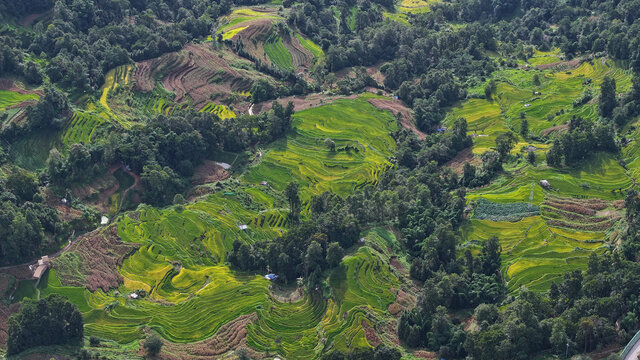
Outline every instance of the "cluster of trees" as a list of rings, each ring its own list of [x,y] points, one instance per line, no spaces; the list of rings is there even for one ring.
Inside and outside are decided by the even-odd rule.
[[[328,192],[311,200],[312,220],[297,223],[301,206],[297,184],[293,183],[288,186],[286,193],[291,211],[290,219],[293,225],[286,234],[274,240],[251,245],[235,240],[232,250],[227,257],[230,263],[235,267],[242,270],[268,270],[277,273],[286,283],[300,277],[306,278],[309,285],[314,286],[320,283],[322,272],[327,269],[338,265],[343,257],[344,249],[353,246],[357,242],[361,230],[359,221],[344,208],[344,200]]]
[[[7,345],[7,355],[14,355],[30,347],[52,345],[60,345],[82,341],[84,332],[82,315],[76,306],[60,295],[50,295],[49,297],[37,301],[28,299],[22,303],[19,312],[9,318]]]
[[[383,344],[379,344],[374,348],[368,348],[358,349],[345,354],[340,352],[337,350],[323,356],[321,360],[401,360],[402,355],[399,350],[387,346]]]
[[[0,4],[6,11],[0,12],[15,17],[51,10],[51,14],[46,23],[39,23],[34,26],[34,32],[23,32],[19,34],[11,30],[7,37],[15,36],[20,42],[10,40],[2,44],[9,44],[13,51],[9,57],[4,45],[0,51],[0,71],[15,71],[19,65],[26,76],[36,83],[39,79],[39,70],[31,64],[21,65],[20,51],[27,51],[42,56],[48,61],[43,70],[52,82],[82,90],[95,89],[103,84],[105,72],[119,65],[155,57],[167,52],[180,50],[189,40],[210,34],[214,20],[229,11],[233,2],[225,0],[215,2],[203,0],[178,1],[148,0],[99,2],[88,0],[65,0],[61,1],[36,1],[35,7],[21,5],[17,2]]]
[[[612,126],[599,122],[595,124],[580,117],[573,117],[569,123],[568,131],[557,138],[550,149],[547,154],[547,163],[551,166],[557,167],[562,166],[563,161],[567,166],[571,166],[590,156],[594,152],[599,151],[618,152],[618,146],[615,140],[615,135]]]
[[[6,265],[19,263],[33,259],[45,251],[54,249],[69,236],[71,230],[69,224],[60,220],[56,210],[46,205],[43,201],[39,191],[39,181],[35,176],[15,167],[5,179],[0,179],[0,265]]]
[[[47,175],[54,185],[63,186],[86,181],[99,174],[103,173],[105,168],[114,163],[124,164],[140,175],[145,186],[144,201],[154,205],[163,205],[171,202],[175,195],[184,191],[188,184],[187,180],[207,155],[221,150],[239,152],[247,149],[249,145],[257,142],[268,143],[284,135],[290,128],[294,111],[292,102],[285,107],[274,101],[271,111],[255,116],[242,116],[231,119],[221,120],[215,114],[190,112],[169,116],[160,115],[152,119],[147,119],[145,127],[136,127],[109,135],[104,141],[87,146],[80,144],[73,144],[65,155],[55,149],[51,150],[47,163]]]

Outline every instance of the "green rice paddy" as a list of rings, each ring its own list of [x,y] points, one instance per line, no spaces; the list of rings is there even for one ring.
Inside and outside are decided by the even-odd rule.
[[[109,120],[101,116],[82,111],[76,111],[68,124],[64,132],[63,139],[63,143],[67,146],[76,143],[81,143],[86,144],[90,143],[93,135],[97,128],[106,123]]]
[[[250,169],[241,181],[184,205],[159,209],[144,205],[115,219],[118,233],[123,242],[139,244],[139,248],[129,255],[117,269],[123,280],[116,290],[90,292],[84,288],[64,285],[68,272],[52,270],[40,286],[41,294],[62,294],[78,305],[84,316],[86,334],[114,341],[128,347],[145,336],[144,328],[150,328],[169,341],[183,343],[199,341],[211,337],[225,324],[243,315],[256,314],[258,319],[247,326],[247,345],[258,351],[269,351],[291,359],[314,359],[330,349],[338,348],[344,351],[369,345],[363,327],[391,319],[387,308],[396,298],[395,290],[403,285],[402,276],[390,266],[388,249],[398,249],[400,245],[390,231],[381,228],[373,229],[362,234],[368,244],[352,251],[338,268],[330,271],[323,289],[312,289],[298,300],[283,303],[271,296],[268,281],[260,275],[233,271],[224,263],[235,239],[250,244],[275,238],[288,229],[288,217],[280,190],[291,180],[300,181],[304,196],[330,189],[345,195],[366,183],[375,182],[378,172],[389,166],[395,143],[388,133],[396,128],[393,116],[368,104],[368,96],[350,100],[340,100],[330,104],[296,113],[292,130],[286,137],[267,148],[261,162]],[[328,136],[336,142],[336,152],[331,152],[323,142]],[[134,299],[128,295],[142,289],[147,297]],[[58,259],[73,267],[73,256]],[[268,180],[271,187],[247,184]],[[248,225],[248,230],[241,230],[239,225]],[[33,296],[25,286],[25,296]]]
[[[224,105],[210,103],[206,105],[199,111],[204,112],[208,112],[212,113],[216,115],[222,119],[226,119],[235,118],[236,114],[226,106]]]
[[[368,183],[375,183],[379,173],[391,165],[389,160],[396,146],[394,141],[388,134],[396,128],[395,120],[390,113],[377,109],[367,102],[367,95],[353,100],[339,100],[327,105],[298,112],[294,115],[293,130],[285,139],[278,140],[270,146],[259,165],[250,169],[244,178],[255,185],[265,180],[281,191],[290,181],[298,181],[309,195],[329,191],[344,195]],[[336,143],[336,151],[331,151],[324,143],[328,137]]]
[[[528,204],[540,208],[540,214],[531,214],[517,221],[498,221],[505,211],[499,205],[477,207],[483,215],[473,219],[463,228],[464,247],[479,249],[481,242],[492,236],[499,236],[503,249],[503,272],[510,291],[515,291],[522,285],[536,291],[546,291],[551,283],[560,279],[565,272],[576,269],[585,269],[588,256],[594,252],[602,252],[615,237],[621,213],[614,208],[613,201],[624,199],[624,192],[634,184],[630,176],[638,176],[635,170],[627,171],[612,154],[597,153],[574,168],[549,168],[544,162],[544,153],[550,144],[527,140],[518,135],[519,142],[511,153],[516,154],[525,146],[534,146],[539,164],[535,166],[519,162],[489,185],[470,192],[467,197],[470,201],[489,202],[522,208]],[[498,87],[491,99],[470,99],[451,109],[447,122],[462,117],[467,119],[470,132],[474,138],[473,153],[478,154],[493,149],[497,135],[510,131],[519,132],[523,114],[528,121],[530,131],[538,136],[549,133],[550,128],[558,129],[575,115],[594,120],[598,118],[597,103],[593,101],[575,108],[572,102],[588,90],[597,98],[603,77],[607,75],[616,79],[618,92],[627,92],[631,86],[629,73],[615,66],[610,60],[596,59],[591,62],[585,62],[570,70],[511,69],[499,71],[492,76]],[[561,62],[561,56],[558,50],[547,52],[535,52],[529,63],[533,66]],[[600,212],[593,210],[580,210],[587,206],[589,199],[603,202],[605,208]],[[623,150],[624,157],[634,163],[636,150],[633,144]],[[546,190],[539,185],[541,180],[548,180],[552,189]],[[533,84],[536,73],[541,81],[539,85]],[[484,85],[471,92],[481,92]]]
[[[296,37],[303,47],[310,51],[315,58],[320,58],[324,57],[324,53],[321,47],[312,41],[301,36],[300,34],[296,33]]]
[[[39,95],[31,93],[29,94],[21,94],[21,93],[4,90],[0,90],[0,111],[5,111],[8,107],[16,105],[29,100],[39,100]]]
[[[264,50],[271,62],[279,68],[283,70],[294,70],[292,54],[287,50],[283,44],[282,37],[275,33],[271,33],[263,45]]]

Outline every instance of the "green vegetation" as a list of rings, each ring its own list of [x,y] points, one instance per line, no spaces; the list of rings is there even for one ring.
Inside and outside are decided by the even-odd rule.
[[[518,203],[510,203],[506,204],[502,203],[494,203],[481,197],[477,202],[474,212],[474,218],[482,220],[503,221],[517,221],[525,217],[538,215],[540,211],[538,206],[532,204],[520,202]]]
[[[302,111],[295,114],[293,123],[294,129],[287,138],[274,142],[258,166],[251,168],[245,177],[247,181],[257,184],[263,181],[267,181],[278,189],[283,189],[288,182],[294,180],[299,182],[308,191],[307,196],[330,190],[338,194],[346,194],[369,183],[375,183],[379,173],[391,165],[388,159],[392,154],[396,144],[388,134],[395,129],[396,125],[392,116],[387,112],[376,109],[367,100],[367,96],[352,100],[339,100],[327,105]],[[324,145],[325,138],[331,138],[337,145],[334,153]]]
[[[212,103],[209,103],[200,110],[202,112],[209,112],[215,114],[222,119],[226,119],[235,118],[236,114],[226,106]]]
[[[321,47],[316,44],[312,41],[303,37],[300,34],[296,33],[296,36],[301,45],[305,48],[310,51],[315,58],[320,58],[324,57],[324,53]]]
[[[265,52],[272,63],[282,70],[294,70],[292,56],[283,44],[282,37],[274,32],[272,32],[268,37],[264,43],[263,47]]]
[[[38,94],[31,93],[21,94],[21,93],[3,90],[0,90],[0,111],[5,111],[8,107],[19,104],[25,101],[32,100],[38,100],[39,98]]]
[[[101,125],[105,124],[108,120],[99,115],[94,115],[90,113],[82,111],[79,111],[74,113],[64,132],[63,138],[63,142],[66,146],[70,146],[71,144],[78,143],[89,144],[95,132]]]

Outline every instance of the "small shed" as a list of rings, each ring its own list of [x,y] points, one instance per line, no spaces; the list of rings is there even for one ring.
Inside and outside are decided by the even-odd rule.
[[[140,296],[136,293],[131,293],[129,296],[129,298],[134,299],[136,299]]]
[[[268,181],[262,181],[260,184],[263,186],[268,186],[269,185]]]
[[[274,274],[268,274],[264,276],[265,278],[266,279],[272,281],[277,280],[279,278],[278,275]]]
[[[531,104],[525,104],[524,107],[527,108],[531,106]]]
[[[244,224],[240,225],[239,224],[238,228],[243,231],[246,231],[248,229],[248,225]]]
[[[544,188],[545,189],[549,189],[550,187],[550,183],[546,180],[541,180],[540,182],[540,186]]]
[[[62,205],[68,205],[68,200],[66,198],[62,198],[60,201]]]

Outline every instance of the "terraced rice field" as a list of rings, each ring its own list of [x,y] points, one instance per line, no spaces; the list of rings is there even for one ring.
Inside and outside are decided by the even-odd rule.
[[[312,41],[301,36],[300,34],[296,33],[296,36],[301,45],[305,48],[310,52],[312,53],[315,58],[320,58],[324,57],[324,53],[321,47]]]
[[[369,346],[363,325],[386,319],[389,315],[387,308],[396,298],[394,290],[403,285],[388,263],[388,257],[367,246],[359,248],[354,254],[344,259],[343,264],[330,274],[329,285],[334,296],[327,300],[318,292],[313,291],[295,302],[280,302],[270,296],[267,281],[262,276],[236,273],[208,258],[191,254],[176,236],[180,235],[175,216],[184,215],[186,221],[194,221],[189,212],[194,211],[197,203],[178,214],[157,214],[155,210],[145,209],[139,215],[139,221],[126,218],[119,223],[119,233],[126,242],[131,235],[144,244],[126,260],[119,272],[125,279],[116,292],[88,291],[82,287],[64,286],[53,269],[41,286],[41,293],[45,295],[53,293],[62,294],[78,305],[84,316],[86,334],[127,344],[143,337],[142,327],[147,326],[173,342],[192,342],[209,338],[225,325],[237,318],[255,313],[258,317],[247,326],[247,344],[258,351],[270,350],[287,358],[314,359],[326,349],[339,348],[344,350]],[[136,289],[144,289],[149,294],[143,299],[132,299],[127,296]],[[185,239],[191,237],[191,226],[186,224]],[[207,199],[207,207],[221,199]],[[256,241],[249,232],[247,241]],[[209,229],[219,229],[218,224]],[[391,234],[391,242],[397,243]]]
[[[424,13],[430,11],[430,5],[441,0],[401,0],[398,5],[398,10],[405,13]]]
[[[370,95],[351,100],[338,100],[328,105],[297,112],[294,116],[293,129],[286,139],[278,140],[271,145],[258,166],[251,168],[244,178],[255,185],[265,180],[277,189],[283,189],[290,181],[297,181],[306,189],[307,195],[330,190],[338,194],[348,194],[355,188],[375,182],[379,173],[391,164],[389,160],[395,148],[395,142],[388,134],[396,128],[395,120],[390,113],[377,109],[368,102]],[[331,151],[324,143],[328,137],[336,143],[336,151]]]
[[[264,50],[271,62],[279,68],[283,70],[294,70],[292,55],[283,44],[282,37],[272,32],[263,44]]]
[[[499,236],[503,249],[503,270],[510,291],[515,291],[522,285],[536,291],[546,291],[551,282],[559,280],[566,271],[585,268],[588,257],[591,253],[604,251],[605,246],[615,240],[620,229],[618,221],[623,217],[624,212],[621,208],[625,190],[633,184],[615,159],[610,154],[598,154],[581,167],[568,170],[526,167],[519,175],[504,175],[490,185],[470,193],[469,200],[487,199],[495,203],[512,204],[516,202],[533,204],[540,207],[540,215],[527,217],[517,221],[497,221],[473,219],[463,228],[464,247],[479,249],[481,242],[492,236]],[[539,183],[541,179],[549,180],[553,190],[543,190]]]
[[[519,162],[489,185],[470,192],[467,197],[470,202],[481,201],[480,216],[474,216],[463,230],[464,246],[477,250],[482,242],[492,236],[499,236],[503,249],[503,271],[510,291],[516,291],[521,285],[537,291],[545,291],[553,281],[559,280],[565,272],[575,269],[585,269],[589,254],[599,252],[617,240],[622,212],[621,208],[625,193],[633,184],[630,176],[638,176],[632,164],[636,159],[636,148],[633,143],[623,150],[623,156],[631,161],[626,170],[613,155],[603,153],[594,155],[577,167],[556,169],[547,167],[542,156],[550,144],[527,141],[518,135],[518,142],[512,153],[517,155],[523,147],[533,145],[537,150],[538,166],[533,166]],[[553,134],[551,130],[561,129],[574,114],[593,120],[598,118],[597,103],[593,101],[578,107],[573,107],[573,101],[589,89],[596,99],[605,74],[616,79],[620,94],[630,89],[630,75],[605,58],[579,64],[573,69],[561,61],[562,54],[555,50],[548,52],[535,52],[529,63],[542,69],[513,69],[500,71],[493,75],[498,89],[491,99],[470,99],[452,109],[446,121],[462,117],[467,118],[470,133],[474,136],[473,154],[478,154],[494,148],[496,136],[509,131],[519,132],[522,112],[528,120],[530,131],[539,135]],[[509,209],[514,206],[524,210],[527,204],[539,208],[539,214],[523,212],[524,217],[499,217],[513,211]],[[542,179],[550,182],[551,190],[544,190],[539,184]],[[539,85],[535,85],[533,79],[536,73],[541,80]],[[481,92],[485,84],[471,92]],[[544,64],[553,64],[553,68],[545,69]],[[555,68],[558,62],[563,71]],[[491,207],[482,201],[491,201]]]
[[[101,94],[99,102],[103,105],[108,112],[111,112],[108,102],[109,93],[115,90],[118,86],[125,85],[129,83],[131,79],[131,73],[133,69],[133,65],[123,65],[109,71],[105,76],[105,83],[101,89]]]
[[[594,119],[598,119],[597,103],[593,102],[574,108],[573,101],[581,96],[584,91],[590,90],[596,99],[605,74],[617,80],[618,93],[624,93],[630,89],[630,74],[615,66],[610,60],[596,59],[592,63],[584,62],[575,69],[559,71],[551,70],[535,70],[513,69],[497,72],[493,77],[497,84],[497,90],[492,99],[471,99],[453,108],[445,122],[449,123],[460,117],[466,118],[469,124],[469,130],[474,138],[473,154],[479,154],[493,147],[497,136],[510,130],[518,132],[522,121],[521,113],[525,114],[531,132],[535,134],[544,134],[570,120],[572,116]],[[515,148],[517,152],[523,146],[533,145],[539,148],[545,148],[545,144],[532,144],[521,139]],[[537,74],[541,80],[540,86],[534,85],[533,78]],[[552,56],[545,52],[543,56]]]
[[[24,94],[16,92],[4,90],[0,90],[0,111],[3,111],[11,107],[19,104],[26,101],[33,100],[38,100],[39,96],[34,93],[28,93]]]
[[[264,20],[277,20],[282,18],[275,13],[270,11],[258,11],[248,8],[234,10],[230,15],[221,19],[221,24],[218,28],[217,33],[222,35],[223,40],[228,40],[233,39],[236,35],[250,26],[257,21]]]
[[[95,115],[84,111],[76,111],[64,131],[63,139],[63,143],[67,146],[77,143],[89,144],[97,128],[108,121],[108,118],[99,115]]]
[[[222,119],[226,119],[235,118],[236,114],[226,106],[224,105],[209,103],[200,110],[202,112],[208,112],[212,113],[216,115],[220,118]]]
[[[77,243],[73,255],[60,257],[40,287],[41,294],[62,294],[78,305],[84,316],[86,334],[132,346],[146,336],[144,328],[149,328],[171,342],[170,347],[201,341],[216,343],[232,329],[241,329],[244,335],[232,341],[245,341],[248,346],[259,352],[269,351],[289,359],[315,359],[330,349],[349,350],[396,339],[389,307],[396,299],[398,289],[406,286],[404,275],[391,266],[388,250],[401,247],[392,233],[384,229],[373,229],[362,234],[367,245],[353,250],[340,266],[331,271],[324,288],[309,292],[290,302],[277,300],[270,293],[269,282],[260,275],[232,271],[224,262],[235,239],[250,244],[278,237],[288,228],[288,216],[280,190],[293,178],[301,183],[304,195],[331,189],[345,195],[358,186],[375,181],[379,171],[389,166],[395,143],[388,133],[396,128],[393,116],[372,106],[368,101],[369,95],[295,113],[293,130],[283,139],[268,148],[261,162],[253,167],[241,181],[186,205],[159,209],[144,205],[113,220],[116,225],[105,232],[98,232]],[[374,324],[390,324],[373,339],[367,337]],[[100,259],[105,265],[92,272],[86,264],[88,258]],[[328,136],[337,143],[336,153],[330,152],[324,142]],[[142,289],[146,294],[145,298],[133,299],[128,295]],[[271,187],[245,184],[268,180]],[[247,224],[249,229],[241,230],[238,226]]]

